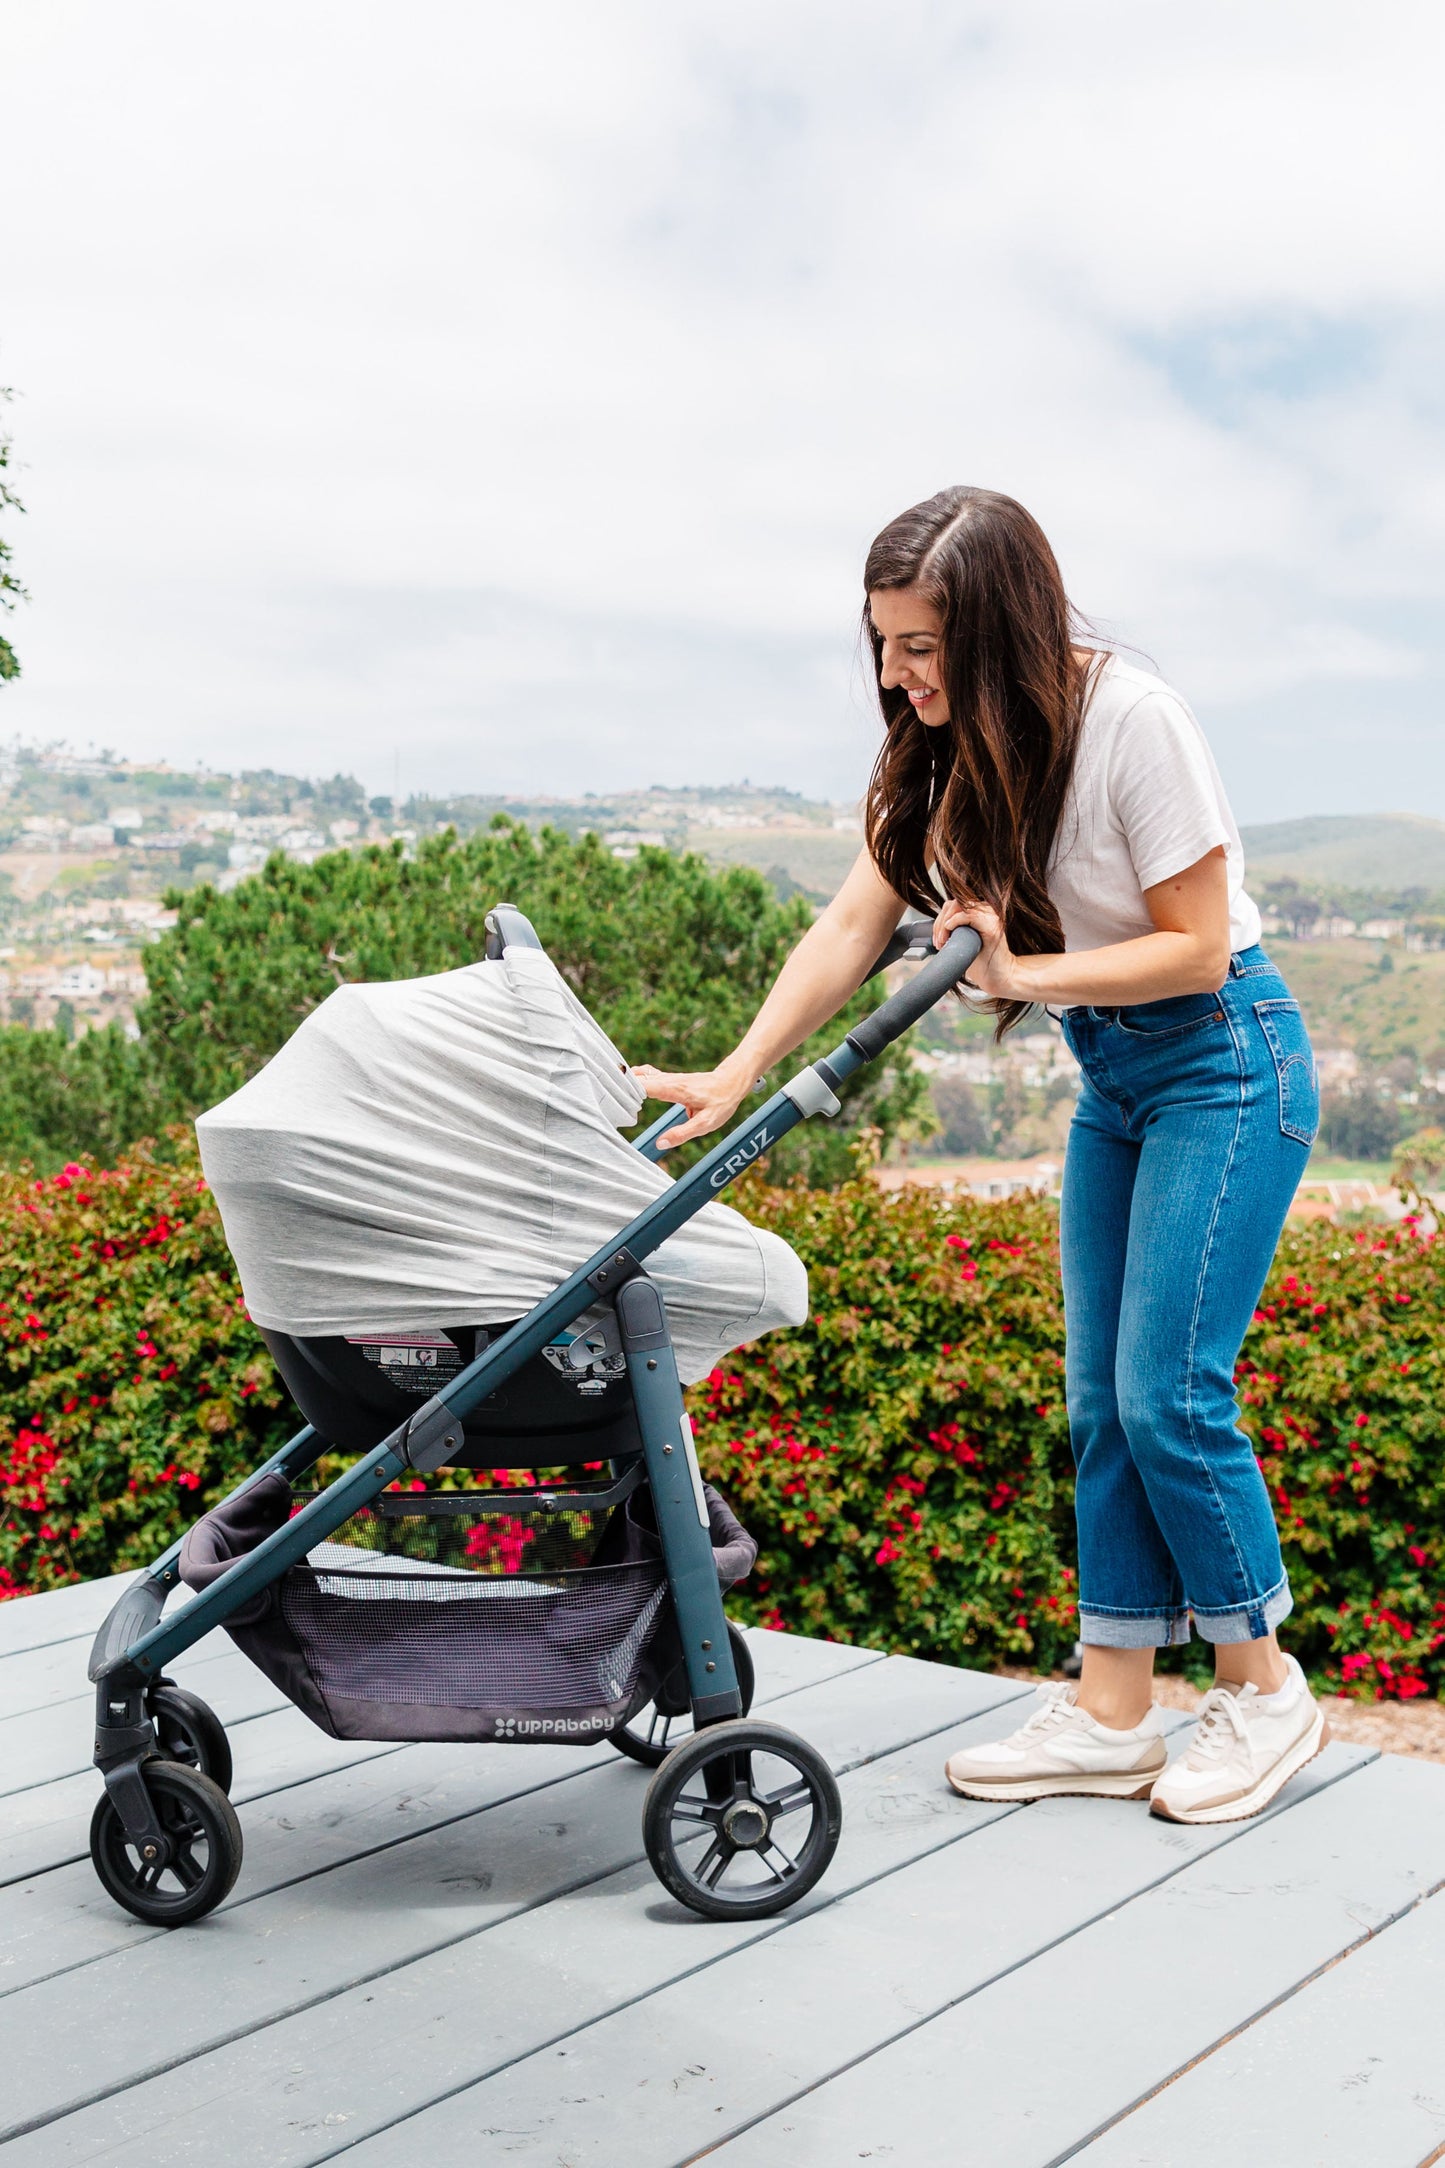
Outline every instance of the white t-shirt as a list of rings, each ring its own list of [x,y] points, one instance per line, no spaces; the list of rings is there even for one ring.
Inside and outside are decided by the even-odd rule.
[[[1245,890],[1242,844],[1210,748],[1192,711],[1163,681],[1114,654],[1098,668],[1084,716],[1071,785],[1051,860],[1047,889],[1061,919],[1066,951],[1090,950],[1154,931],[1142,891],[1182,871],[1222,844],[1226,852],[1232,952],[1259,942],[1260,912]]]

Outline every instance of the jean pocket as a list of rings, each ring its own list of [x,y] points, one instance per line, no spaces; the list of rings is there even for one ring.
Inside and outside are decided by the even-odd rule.
[[[1155,1037],[1191,1030],[1209,1022],[1224,1022],[1224,1011],[1218,994],[1202,993],[1168,998],[1150,1003],[1121,1007],[1116,1013],[1119,1027],[1126,1032],[1140,1036]]]
[[[1313,1142],[1319,1125],[1319,1090],[1314,1056],[1298,1001],[1292,999],[1271,999],[1254,1002],[1254,1012],[1273,1058],[1278,1087],[1280,1131],[1307,1145]]]

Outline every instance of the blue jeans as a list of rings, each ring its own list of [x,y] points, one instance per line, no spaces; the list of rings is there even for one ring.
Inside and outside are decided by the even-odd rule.
[[[1221,991],[1120,1008],[1075,1007],[1063,1012],[1063,1033],[1084,1074],[1066,1154],[1061,1215],[1068,1413],[1076,1472],[1081,1638],[1088,1645],[1148,1647],[1188,1641],[1191,1621],[1213,1643],[1262,1637],[1287,1616],[1292,1603],[1267,1489],[1236,1413],[1234,1368],[1319,1121],[1316,1067],[1299,1006],[1262,948],[1236,954]]]

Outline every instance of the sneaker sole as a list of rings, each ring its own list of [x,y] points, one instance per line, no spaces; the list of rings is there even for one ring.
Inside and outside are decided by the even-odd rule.
[[[1163,1770],[1102,1773],[1095,1777],[1076,1775],[1045,1777],[1029,1781],[959,1780],[945,1767],[945,1776],[952,1790],[961,1796],[978,1800],[1032,1801],[1052,1796],[1089,1796],[1147,1799]]]
[[[1293,1777],[1320,1753],[1332,1736],[1323,1713],[1317,1709],[1315,1723],[1301,1739],[1252,1790],[1236,1799],[1197,1809],[1175,1809],[1160,1801],[1151,1799],[1151,1812],[1160,1818],[1187,1824],[1210,1824],[1250,1818],[1263,1810]]]

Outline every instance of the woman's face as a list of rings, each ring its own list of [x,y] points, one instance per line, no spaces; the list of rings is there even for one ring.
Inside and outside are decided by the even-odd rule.
[[[937,610],[914,588],[875,590],[869,597],[869,617],[882,642],[881,683],[886,688],[904,688],[918,718],[931,727],[949,721],[948,700],[941,681],[941,650],[942,620]]]

